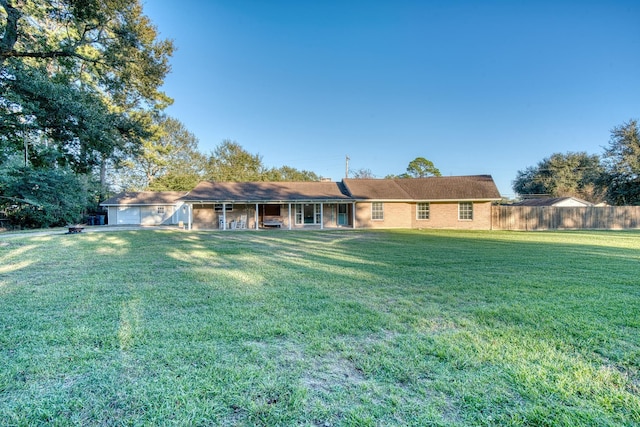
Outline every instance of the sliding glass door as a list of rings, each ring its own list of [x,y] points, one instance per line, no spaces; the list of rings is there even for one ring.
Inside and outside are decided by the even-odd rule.
[[[321,222],[321,209],[320,204],[308,204],[295,204],[295,225],[319,225]]]

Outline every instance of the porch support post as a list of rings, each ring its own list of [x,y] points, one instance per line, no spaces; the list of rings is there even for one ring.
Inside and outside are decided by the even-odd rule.
[[[324,229],[324,203],[320,203],[320,220],[321,220],[320,224],[320,228],[321,230]]]
[[[222,203],[222,210],[223,226],[222,230],[226,230],[226,204],[224,203]],[[214,206],[214,212],[215,210],[215,204]]]
[[[352,204],[352,228],[355,229],[356,227],[356,204],[355,200]]]
[[[255,205],[255,229],[258,230],[259,228],[259,205],[257,202]]]
[[[288,229],[291,230],[292,228],[292,222],[291,207],[291,203],[288,203]]]
[[[187,221],[188,219],[188,230],[191,230],[192,228],[192,209],[193,205],[191,204],[187,204],[188,208],[187,212],[188,216]]]

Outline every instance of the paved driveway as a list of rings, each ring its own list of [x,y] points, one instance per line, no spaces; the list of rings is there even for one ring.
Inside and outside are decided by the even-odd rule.
[[[166,229],[179,230],[178,226],[149,226],[127,225],[126,226],[120,225],[106,225],[104,226],[84,226],[82,233],[96,233],[122,231],[138,230],[145,229],[149,230]],[[0,232],[0,239],[10,237],[23,236],[36,236],[55,235],[68,234],[68,228],[62,228],[57,228],[32,230],[8,231]]]

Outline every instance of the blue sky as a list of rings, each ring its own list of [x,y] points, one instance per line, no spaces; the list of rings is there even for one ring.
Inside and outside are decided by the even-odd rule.
[[[234,140],[253,154],[261,154],[265,166],[291,166],[337,180],[344,177],[346,155],[351,170],[370,169],[376,177],[404,173],[409,162],[417,157],[429,158],[444,175],[492,174],[503,196],[513,196],[511,184],[517,172],[557,152],[583,151],[600,155],[608,142],[611,128],[640,115],[640,1],[354,1],[146,0],[144,10],[164,38],[173,39],[177,49],[163,90],[176,101],[167,111],[198,137],[201,151],[208,153],[226,139]]]

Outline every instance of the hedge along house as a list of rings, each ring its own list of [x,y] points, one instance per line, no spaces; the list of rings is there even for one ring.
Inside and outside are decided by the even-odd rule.
[[[414,178],[406,179],[345,179],[340,182],[203,182],[179,200],[189,207],[189,228],[206,229],[266,228],[271,227],[290,229],[361,228],[436,228],[491,229],[491,203],[502,199],[491,175],[471,176]]]
[[[169,191],[161,192],[145,191],[143,192],[124,192],[116,195],[101,203],[100,205],[107,208],[108,214],[108,224],[113,225],[178,225],[182,221],[185,225],[189,218],[189,213],[186,205],[178,200],[188,193],[184,192],[173,192]]]

